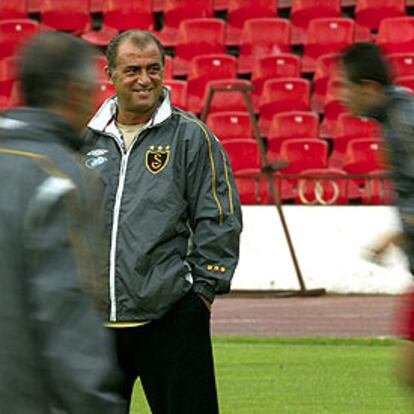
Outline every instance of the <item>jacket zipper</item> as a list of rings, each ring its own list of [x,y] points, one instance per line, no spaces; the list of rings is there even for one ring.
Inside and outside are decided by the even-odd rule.
[[[119,147],[122,156],[119,175],[118,185],[114,207],[111,237],[111,242],[109,266],[110,309],[110,322],[117,322],[116,292],[115,285],[116,263],[117,239],[118,233],[120,212],[124,188],[129,157],[133,147],[141,134],[146,128],[144,127],[134,139],[126,153],[124,144],[119,141],[117,137],[113,136]]]

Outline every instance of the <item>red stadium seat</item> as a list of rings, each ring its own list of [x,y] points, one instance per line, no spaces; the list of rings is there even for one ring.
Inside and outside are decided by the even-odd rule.
[[[283,176],[286,174],[296,174],[308,169],[315,168],[327,168],[328,152],[328,144],[322,140],[309,138],[310,139],[301,139],[284,141],[281,146],[279,160],[285,160],[290,164],[285,168],[280,170],[277,181],[280,181],[280,186],[281,198],[284,200],[295,199],[297,196],[298,184],[298,180],[294,178],[287,178]],[[269,154],[269,159],[272,159],[271,154]]]
[[[239,64],[238,73],[250,73],[258,60],[269,55],[274,55],[282,53],[288,53],[291,51],[290,42],[290,23],[287,19],[270,18],[255,19],[247,20],[243,28],[240,39],[239,58]]]
[[[165,58],[164,78],[166,80],[168,80],[173,79],[174,71],[174,62],[171,56],[166,55]]]
[[[256,142],[250,139],[232,139],[222,141],[222,145],[228,154],[232,167],[234,173],[246,172],[249,171],[255,173],[259,173],[261,168],[261,163],[260,154],[258,146]]]
[[[170,90],[171,94],[171,101],[173,105],[178,107],[184,110],[188,110],[187,99],[187,82],[182,80],[177,80],[172,79],[168,80],[164,80],[163,84]]]
[[[292,5],[293,0],[278,0],[278,8],[281,9],[290,9]]]
[[[282,143],[280,150],[280,159],[287,161],[290,164],[285,168],[280,171],[285,174],[287,173],[291,174],[300,172],[307,169],[314,168],[328,168],[328,144],[323,140],[312,138],[303,138],[297,139],[287,140]]]
[[[266,136],[272,119],[273,115],[277,113],[295,110],[309,110],[310,88],[310,82],[304,79],[290,78],[283,78],[285,79],[268,80],[264,83],[263,92],[260,98],[259,105],[260,118],[259,123],[262,135]]]
[[[399,77],[412,76],[414,75],[414,53],[397,53],[395,54],[391,54],[387,56],[389,62],[391,66],[392,72],[395,77]]]
[[[191,112],[199,113],[201,109],[203,99],[205,95],[205,91],[208,81],[218,79],[229,79],[236,78],[237,72],[237,65],[235,57],[224,54],[218,54],[214,55],[203,55],[193,58],[190,64],[188,80],[188,107]]]
[[[8,20],[0,21],[0,59],[12,55],[26,42],[30,40],[32,36],[39,32],[39,24],[33,20],[25,19],[10,19]]]
[[[220,140],[226,140],[243,138],[244,139],[254,139],[253,128],[248,112],[234,111],[226,111],[222,112],[213,113],[207,117],[207,125]]]
[[[164,6],[163,10],[164,16],[164,25],[158,36],[165,47],[172,47],[176,45],[177,36],[179,27],[182,22],[189,19],[202,18],[208,18],[213,17],[214,8],[213,8],[214,0],[164,0]]]
[[[297,195],[295,201],[296,204],[314,205],[341,205],[348,204],[347,189],[347,175],[343,170],[334,168],[327,168],[321,169],[315,168],[304,170],[299,174],[304,177],[299,179],[297,189]],[[313,175],[316,177],[311,177]]]
[[[291,40],[292,44],[302,44],[310,21],[317,18],[330,17],[335,18],[341,16],[341,4],[340,0],[293,0],[291,11],[292,31]]]
[[[240,199],[242,205],[247,205],[268,204],[271,200],[268,184],[266,179],[259,175],[254,176],[252,177],[244,175],[240,173],[235,173],[235,179]]]
[[[319,112],[323,112],[323,106],[328,86],[329,81],[333,78],[337,77],[339,73],[339,54],[335,53],[330,53],[319,57],[316,62],[315,72],[313,79],[313,94],[311,100],[311,105],[313,110]]]
[[[92,30],[88,30],[81,34],[81,38],[91,44],[98,47],[105,47],[109,45],[113,38],[117,36],[120,32],[116,29],[108,26],[102,26],[100,31]]]
[[[91,30],[84,34],[82,38],[91,43],[98,46],[107,46],[113,38],[121,31],[132,29],[139,29],[148,31],[152,31],[154,27],[152,4],[152,0],[141,0],[138,2],[134,0],[124,0],[121,2],[113,0],[104,0],[101,4],[101,8],[103,15],[103,25],[99,31]]]
[[[242,93],[239,91],[216,91],[211,102],[209,113],[227,111],[245,111],[247,108]],[[203,99],[202,108],[206,107],[208,96],[209,88],[223,88],[227,89],[235,87],[251,87],[252,86],[250,81],[238,79],[223,79],[221,80],[213,80],[208,82],[206,86],[204,98]]]
[[[350,174],[368,174],[374,171],[384,169],[385,166],[383,154],[382,143],[380,140],[371,138],[363,138],[352,140],[348,143],[346,155],[346,159],[342,167],[344,170]],[[366,194],[367,184],[367,180],[363,179],[356,179],[349,182],[348,189],[348,197],[351,199],[361,199]]]
[[[150,31],[154,29],[154,24],[152,10],[152,0],[141,0],[138,2],[135,0],[122,0],[122,2],[114,0],[105,0],[102,8],[103,16],[103,24],[116,29],[119,31],[123,31],[131,29],[140,29]]]
[[[103,4],[102,0],[90,0],[90,4],[89,8],[91,13],[97,13],[102,12],[103,8]]]
[[[351,174],[366,174],[375,170],[382,169],[385,167],[383,152],[382,143],[379,139],[371,138],[363,138],[351,140],[348,144],[346,156],[346,161],[343,166],[344,170]]]
[[[13,86],[17,79],[17,71],[16,73],[18,61],[16,57],[11,56],[0,60],[0,97],[8,99],[11,95]]]
[[[298,56],[291,54],[280,54],[265,57],[258,60],[256,65],[253,67],[252,78],[252,82],[255,88],[252,92],[252,98],[256,108],[263,89],[264,82],[269,79],[273,79],[287,77],[300,77],[301,71],[301,64],[300,59]]]
[[[153,0],[153,12],[156,13],[160,13],[164,11],[165,7],[165,0]]]
[[[28,13],[39,13],[41,8],[42,0],[27,0],[27,7]]]
[[[405,10],[406,0],[357,0],[355,12],[355,19],[357,24],[368,27],[371,30],[378,30],[380,23],[384,18],[391,17],[400,17],[406,15]]]
[[[204,19],[192,19],[184,21],[180,24],[175,51],[174,71],[176,76],[181,76],[187,74],[190,61],[196,56],[203,55],[221,53],[227,53],[224,44],[225,22],[220,19],[206,18]]]
[[[238,45],[239,43],[241,33],[245,22],[250,19],[259,18],[272,18],[277,16],[277,1],[273,0],[256,0],[253,2],[250,0],[229,0],[228,5],[226,43],[228,45]]]
[[[227,11],[229,2],[229,0],[214,0],[214,11]]]
[[[268,202],[269,198],[267,183],[261,174],[261,162],[259,150],[256,142],[250,139],[232,139],[223,141],[222,144],[228,155],[231,163],[240,197],[242,204],[256,204]]]
[[[332,138],[334,131],[336,122],[340,114],[348,111],[343,105],[342,96],[341,98],[343,87],[341,79],[331,79],[328,84],[328,86],[324,102],[324,118],[320,130],[320,136],[324,138]]]
[[[379,139],[381,136],[381,129],[377,123],[366,118],[357,118],[348,113],[343,113],[339,115],[336,123],[333,136],[333,151],[330,158],[330,165],[337,167],[342,166],[345,161],[345,157],[347,150],[348,143],[353,140],[363,138],[374,138]]]
[[[355,35],[355,25],[353,19],[343,18],[322,18],[320,19],[315,19],[310,22],[306,35],[304,49],[304,53],[302,61],[304,72],[313,72],[315,68],[316,59],[321,56],[328,53],[338,52],[354,43]]]
[[[54,29],[62,31],[75,32],[85,32],[90,28],[91,22],[89,11],[89,0],[73,0],[69,1],[55,0],[43,0],[40,11],[41,13],[42,24]]]
[[[307,138],[318,138],[319,120],[318,115],[312,112],[293,111],[291,112],[284,112],[274,115],[272,119],[267,138],[268,150],[274,160],[279,157],[280,153],[281,144],[287,140]]]
[[[11,1],[4,1],[0,2],[0,20],[11,19],[23,19],[28,17],[28,13],[27,4],[26,0],[15,0]]]
[[[376,40],[376,42],[386,54],[397,53],[413,53],[414,47],[414,17],[396,17],[394,18],[386,18],[381,21]]]
[[[99,83],[98,91],[95,97],[95,106],[97,110],[102,104],[103,104],[105,100],[111,97],[116,94],[113,84],[108,81],[101,80]]]

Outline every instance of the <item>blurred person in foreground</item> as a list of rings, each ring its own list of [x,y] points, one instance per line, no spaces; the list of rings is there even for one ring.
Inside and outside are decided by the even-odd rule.
[[[86,165],[100,172],[105,185],[108,238],[111,244],[108,265],[111,304],[108,324],[116,333],[118,358],[125,375],[124,396],[130,400],[134,381],[139,375],[152,412],[158,414],[213,414],[218,412],[217,398],[210,333],[210,309],[216,294],[227,293],[239,256],[239,238],[242,226],[240,203],[227,155],[213,133],[193,115],[171,105],[169,90],[162,86],[165,63],[164,49],[156,37],[147,32],[132,29],[116,37],[107,48],[108,67],[107,74],[117,93],[105,102],[88,125],[87,135],[88,147],[85,151]]]
[[[378,46],[371,43],[357,43],[343,52],[341,60],[343,75],[343,102],[353,115],[358,116],[368,117],[382,124],[386,154],[390,167],[396,195],[396,205],[401,222],[402,234],[392,234],[379,241],[373,249],[375,255],[380,256],[393,244],[402,247],[406,253],[411,273],[414,273],[414,98],[408,90],[392,84],[390,69]],[[399,319],[400,336],[408,340],[400,353],[401,358],[400,373],[403,380],[414,388],[414,294],[409,293],[403,296],[403,309]]]
[[[20,78],[24,103],[28,106],[0,114],[0,316],[0,413],[37,414],[113,414],[124,412],[126,406],[117,391],[119,377],[110,338],[102,320],[95,311],[92,297],[87,294],[99,289],[99,282],[94,275],[94,263],[98,256],[90,247],[94,236],[99,233],[96,223],[97,194],[90,173],[80,165],[78,151],[82,144],[79,133],[91,114],[93,94],[95,90],[93,53],[87,45],[80,40],[62,33],[50,32],[36,37],[23,51],[20,57]]]

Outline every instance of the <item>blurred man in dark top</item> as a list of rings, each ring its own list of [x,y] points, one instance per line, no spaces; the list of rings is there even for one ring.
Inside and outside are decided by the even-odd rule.
[[[125,411],[124,403],[116,391],[118,374],[114,366],[110,339],[93,307],[93,300],[85,291],[97,291],[101,285],[95,274],[97,255],[91,250],[91,245],[99,246],[99,240],[95,240],[99,211],[95,210],[97,194],[92,177],[88,177],[78,161],[78,150],[81,145],[79,133],[91,114],[95,89],[93,53],[85,43],[69,35],[49,32],[38,37],[23,51],[20,64],[20,77],[24,101],[27,107],[6,112],[0,116],[0,398],[0,413],[33,414],[61,413],[86,414],[113,414]]]

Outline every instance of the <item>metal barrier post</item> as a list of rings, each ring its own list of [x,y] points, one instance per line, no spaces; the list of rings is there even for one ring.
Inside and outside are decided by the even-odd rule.
[[[272,290],[272,294],[282,297],[293,296],[317,296],[326,294],[326,290],[322,288],[314,289],[307,289],[291,237],[286,219],[283,210],[282,204],[276,187],[273,180],[273,173],[287,165],[286,163],[280,163],[270,164],[267,157],[266,148],[263,138],[261,137],[257,122],[254,113],[252,102],[249,93],[254,87],[249,86],[230,86],[226,88],[219,88],[213,87],[209,89],[206,103],[201,116],[201,120],[205,122],[210,108],[213,96],[215,92],[232,92],[237,91],[241,93],[245,102],[253,128],[254,136],[259,148],[262,164],[262,172],[268,181],[270,190],[280,219],[285,237],[288,244],[289,250],[294,266],[300,289],[298,290]]]

